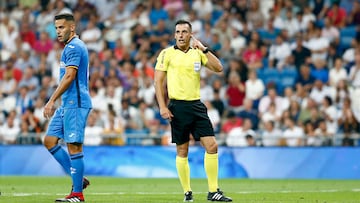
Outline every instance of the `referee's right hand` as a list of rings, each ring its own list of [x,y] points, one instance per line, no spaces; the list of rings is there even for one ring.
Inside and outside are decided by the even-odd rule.
[[[161,118],[168,119],[170,122],[174,116],[173,115],[170,110],[166,107],[164,108],[160,108],[160,115],[163,117]]]

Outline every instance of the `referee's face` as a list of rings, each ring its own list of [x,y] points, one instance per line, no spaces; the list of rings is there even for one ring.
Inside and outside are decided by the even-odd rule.
[[[55,25],[58,41],[59,39],[59,42],[65,43],[71,38],[74,33],[74,23],[70,21],[66,21],[65,19],[60,19],[55,21]]]
[[[177,24],[175,28],[175,36],[176,44],[181,50],[186,51],[190,46],[191,34],[190,28],[188,24]]]

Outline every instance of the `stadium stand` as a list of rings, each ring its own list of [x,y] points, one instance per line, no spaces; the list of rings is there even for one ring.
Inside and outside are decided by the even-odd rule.
[[[89,137],[100,136],[98,145],[168,145],[169,124],[160,117],[152,86],[157,53],[161,48],[173,45],[172,32],[176,20],[185,19],[191,22],[196,36],[218,55],[224,66],[224,74],[212,74],[202,69],[201,76],[205,82],[210,102],[222,102],[224,105],[214,105],[215,109],[220,112],[221,121],[217,128],[228,121],[229,103],[230,98],[226,93],[230,72],[238,73],[243,83],[247,81],[247,74],[250,68],[242,60],[243,53],[251,40],[255,42],[262,55],[262,67],[256,69],[258,78],[262,80],[266,87],[262,97],[268,96],[268,88],[276,87],[276,103],[281,103],[281,108],[276,106],[276,112],[266,109],[266,120],[272,120],[280,138],[274,145],[278,146],[287,145],[283,132],[296,136],[301,135],[296,146],[305,146],[313,134],[308,134],[305,126],[310,122],[319,137],[335,139],[331,145],[357,145],[360,131],[360,98],[357,94],[356,78],[360,78],[354,70],[360,66],[360,61],[355,54],[359,48],[359,35],[359,2],[354,0],[353,5],[339,0],[332,0],[329,7],[315,8],[315,0],[308,0],[306,5],[301,1],[251,0],[251,4],[259,10],[250,9],[250,0],[231,0],[227,1],[209,0],[152,0],[146,1],[108,0],[61,0],[29,1],[0,1],[0,144],[39,144],[45,130],[48,121],[42,117],[43,106],[58,83],[58,73],[59,55],[63,46],[57,42],[53,22],[54,15],[64,12],[73,12],[77,22],[77,35],[86,41],[90,51],[90,86],[94,107],[95,120],[93,124],[100,133]],[[332,105],[328,107],[321,102],[309,107],[310,94],[315,86],[315,82],[297,83],[300,72],[299,64],[295,66],[292,54],[286,58],[281,58],[284,53],[288,53],[297,48],[296,39],[302,39],[302,46],[311,50],[311,56],[306,58],[302,63],[311,67],[311,77],[318,77],[319,71],[328,72],[334,68],[333,61],[337,58],[344,58],[342,66],[347,69],[346,90],[340,90],[338,83],[334,84],[325,81],[324,88],[316,88],[318,101],[322,101],[323,97],[328,96],[332,99]],[[262,137],[266,123],[260,122],[255,128],[255,146],[263,146]],[[285,42],[277,46],[275,55],[281,59],[281,64],[274,58],[269,59],[269,47],[275,44],[279,35]],[[339,37],[327,30],[326,36],[316,30],[323,30],[327,21],[339,32]],[[334,18],[333,4],[340,5],[341,12],[346,12],[345,18]],[[350,109],[345,120],[342,101],[349,98]],[[336,129],[329,134],[321,134],[321,123],[324,119],[328,129]],[[264,115],[257,110],[259,100],[254,100],[253,109],[261,121]],[[224,143],[228,133],[219,132],[216,137]],[[325,42],[330,44],[332,49],[317,50],[319,43],[322,47]],[[237,44],[239,38],[245,39],[245,48]],[[290,86],[292,95],[284,95],[284,90]],[[294,101],[299,105],[299,109],[290,107]],[[275,102],[270,95],[269,104]],[[219,85],[213,85],[215,81],[220,81]],[[253,35],[256,31],[260,38]],[[245,139],[246,134],[238,139]],[[290,124],[293,120],[295,128]],[[286,14],[293,15],[290,19]],[[218,107],[225,107],[224,111]],[[251,52],[248,56],[251,61]],[[270,62],[273,67],[268,67]]]

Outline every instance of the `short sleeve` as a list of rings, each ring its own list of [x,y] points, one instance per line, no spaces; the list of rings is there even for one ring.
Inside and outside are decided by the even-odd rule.
[[[201,58],[201,62],[204,67],[207,63],[208,61],[207,55],[206,57],[206,53],[205,55],[199,48],[198,51],[200,54]]]
[[[76,46],[72,45],[69,44],[66,48],[66,53],[65,55],[66,59],[65,63],[66,67],[71,66],[79,67],[81,59],[81,51]]]
[[[165,71],[166,72],[168,68],[169,62],[169,55],[166,50],[167,49],[163,50],[162,50],[159,55],[157,59],[156,66],[155,65],[155,70]]]

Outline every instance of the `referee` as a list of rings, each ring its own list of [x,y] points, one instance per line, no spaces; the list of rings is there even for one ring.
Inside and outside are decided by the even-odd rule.
[[[188,162],[188,155],[190,134],[198,141],[200,140],[206,151],[204,159],[204,166],[207,176],[209,189],[207,199],[211,201],[228,202],[232,202],[231,198],[225,196],[218,186],[218,146],[216,142],[213,129],[207,113],[206,107],[200,100],[200,70],[203,65],[215,72],[221,72],[223,68],[218,58],[214,55],[198,40],[192,34],[192,26],[188,21],[180,20],[175,23],[175,35],[176,45],[163,49],[158,56],[155,71],[155,87],[156,95],[162,117],[170,121],[172,134],[172,142],[176,144],[177,151],[176,162],[176,166],[179,178],[185,194],[184,202],[193,202],[193,197],[190,182],[190,170]],[[165,95],[164,81],[166,81],[168,94],[170,101],[168,105],[166,104]]]

